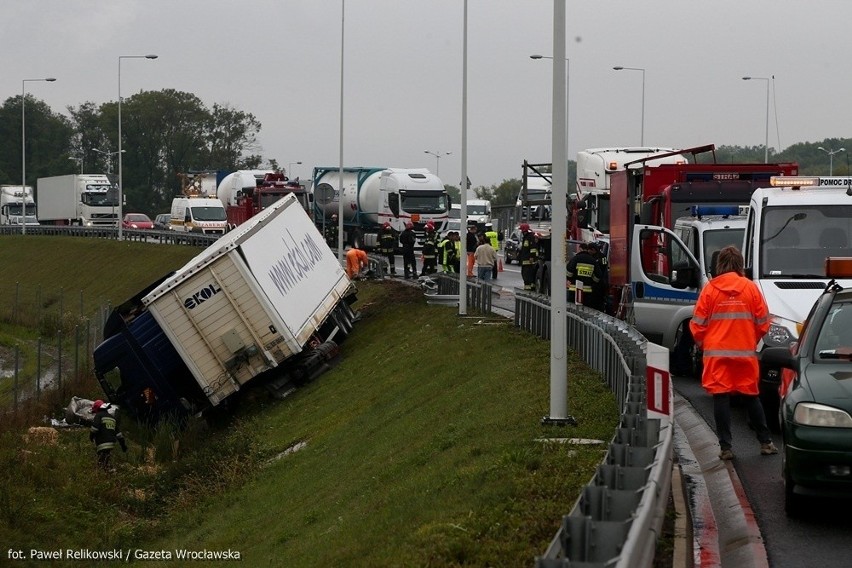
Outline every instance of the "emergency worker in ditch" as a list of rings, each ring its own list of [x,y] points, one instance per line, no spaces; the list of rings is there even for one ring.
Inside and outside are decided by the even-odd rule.
[[[395,255],[398,239],[396,231],[394,231],[389,222],[385,222],[382,227],[379,233],[379,252],[386,257],[391,275],[396,275],[395,266]]]
[[[597,308],[595,292],[600,283],[600,272],[598,262],[595,256],[590,252],[588,243],[580,243],[578,252],[569,261],[566,270],[566,275],[568,287],[568,302],[573,303],[580,303],[585,306]]]
[[[110,404],[100,400],[95,400],[91,408],[94,419],[90,431],[90,440],[96,445],[97,460],[99,467],[105,471],[110,472],[114,471],[111,461],[111,454],[117,443],[125,453],[127,449],[126,442],[118,426],[117,418],[110,411]]]
[[[759,399],[759,362],[755,351],[759,342],[769,329],[769,318],[767,304],[756,284],[744,276],[742,254],[735,246],[727,246],[720,251],[716,266],[716,274],[702,290],[695,306],[690,328],[696,344],[703,349],[703,363],[702,386],[713,398],[716,429],[721,451],[719,457],[723,460],[733,459],[731,426],[731,396],[737,394],[743,395],[750,422],[760,443],[760,455],[776,455],[777,449],[772,442],[763,407]]]
[[[437,273],[438,245],[438,239],[434,225],[431,221],[426,223],[425,228],[426,233],[423,242],[422,251],[423,261],[423,265],[420,276]]]
[[[538,247],[537,240],[528,223],[523,223],[518,226],[521,233],[521,237],[519,249],[519,259],[521,266],[521,274],[524,284],[524,290],[529,290],[531,291],[535,289],[535,280],[537,269]]]
[[[331,216],[330,222],[326,224],[325,231],[325,239],[327,243],[330,248],[336,248],[338,245],[338,238],[339,234],[338,229],[338,217],[336,213]]]

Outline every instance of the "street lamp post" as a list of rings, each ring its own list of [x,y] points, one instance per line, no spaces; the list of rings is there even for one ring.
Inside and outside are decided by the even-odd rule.
[[[452,154],[452,152],[433,152],[427,150],[423,152],[429,154],[436,158],[436,176],[440,178],[439,171],[439,161],[441,157]]]
[[[302,161],[298,161],[294,162],[291,162],[288,164],[287,177],[292,179],[292,169],[294,164],[298,165],[302,165]]]
[[[820,146],[818,149],[828,154],[830,161],[830,167],[829,176],[833,176],[833,155],[845,151],[845,148],[841,148],[834,150],[827,150]]]
[[[105,151],[98,148],[91,148],[91,150],[95,152],[103,155],[107,157],[107,173],[110,174],[112,173],[111,166],[112,168],[112,156],[116,155],[120,152],[114,151]],[[125,153],[127,150],[121,150],[120,153]]]
[[[34,82],[38,81],[55,82],[56,78],[41,78],[39,79],[26,79],[22,80],[22,168],[22,228],[22,235],[26,235],[26,152],[25,135],[26,131],[25,124],[25,106],[26,92],[25,88],[26,82]]]
[[[124,55],[118,57],[118,153],[118,215],[116,221],[118,228],[118,239],[122,241],[123,235],[121,219],[122,215],[123,199],[123,191],[122,146],[122,132],[121,109],[122,105],[121,88],[121,63],[122,59],[138,58],[153,59],[157,59],[157,55],[150,54],[148,55]]]
[[[566,124],[566,133],[568,129],[569,111],[569,102],[570,70],[570,59],[566,57],[565,59],[566,63],[566,108],[565,110],[566,114],[565,118]],[[536,54],[530,56],[530,58],[534,60],[547,59],[553,60],[553,56],[548,56]]]
[[[618,66],[612,68],[617,71],[624,70],[628,70],[641,71],[642,75],[642,81],[641,124],[640,145],[644,147],[644,126],[645,104],[645,69],[641,68]]]
[[[746,76],[741,78],[744,80],[759,80],[766,81],[766,110],[765,133],[765,163],[768,163],[768,141],[769,119],[769,98],[770,82],[770,78],[764,77],[756,77]]]

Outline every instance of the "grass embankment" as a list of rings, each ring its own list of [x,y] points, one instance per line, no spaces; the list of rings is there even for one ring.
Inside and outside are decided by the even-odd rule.
[[[20,430],[7,430],[0,441],[0,541],[16,549],[169,550],[176,566],[175,550],[238,551],[246,566],[526,566],[542,553],[605,453],[606,446],[573,446],[537,441],[546,436],[588,437],[609,441],[619,418],[613,396],[601,381],[573,356],[569,363],[569,410],[580,426],[563,430],[539,425],[549,409],[549,345],[501,321],[459,317],[455,309],[427,306],[420,291],[398,283],[360,283],[357,307],[364,316],[342,347],[336,367],[282,401],[271,400],[262,390],[248,391],[228,425],[214,428],[198,422],[180,434],[166,426],[153,433],[125,425],[131,451],[117,455],[118,474],[111,477],[93,471],[94,453],[84,430],[61,432],[57,444],[37,443],[25,446]],[[192,565],[222,565],[204,561]]]

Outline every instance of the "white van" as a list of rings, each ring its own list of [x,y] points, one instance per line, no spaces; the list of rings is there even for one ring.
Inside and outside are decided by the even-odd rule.
[[[201,197],[179,197],[173,199],[171,210],[170,229],[177,231],[190,232],[198,232],[206,234],[222,235],[226,232],[227,222],[226,212],[222,201],[217,198]]]

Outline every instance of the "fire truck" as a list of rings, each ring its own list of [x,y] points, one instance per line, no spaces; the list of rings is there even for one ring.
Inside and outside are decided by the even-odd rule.
[[[758,187],[769,185],[770,177],[798,175],[798,165],[794,163],[760,164],[717,163],[714,144],[677,151],[678,155],[689,155],[690,163],[648,165],[645,158],[629,164],[610,176],[610,193],[609,299],[617,317],[627,320],[649,339],[673,350],[673,369],[688,368],[692,342],[688,326],[699,291],[709,272],[673,231],[677,219],[691,215],[695,207],[702,207],[705,215],[727,211],[748,205],[752,192]]]
[[[231,228],[241,224],[288,194],[295,194],[297,199],[304,210],[310,214],[311,210],[310,191],[297,180],[289,180],[283,173],[260,170],[240,170],[225,176],[218,185],[217,194],[225,205],[228,223]]]

